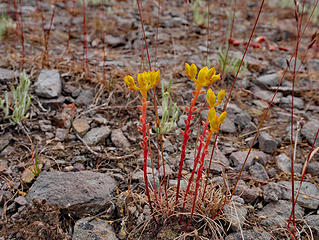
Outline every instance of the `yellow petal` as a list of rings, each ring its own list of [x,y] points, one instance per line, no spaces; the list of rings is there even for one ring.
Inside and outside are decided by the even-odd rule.
[[[208,103],[210,108],[214,107],[216,101],[216,97],[214,91],[213,93],[212,89],[208,89],[206,97]]]
[[[205,82],[208,71],[208,67],[206,66],[200,70],[198,74],[197,81],[197,83],[201,85],[201,86],[205,86],[203,85]]]
[[[195,79],[195,78],[197,74],[197,66],[194,64],[192,64],[190,68],[190,74],[192,78],[192,80]]]
[[[219,125],[223,123],[224,123],[225,118],[226,119],[227,114],[228,113],[224,112],[218,117],[218,121]]]
[[[218,106],[220,103],[221,105],[221,103],[225,97],[225,90],[221,90],[218,94],[217,98],[217,102],[216,102],[215,106]]]
[[[133,77],[129,75],[128,75],[124,77],[124,80],[129,89],[134,90],[138,90],[138,87],[136,85]]]

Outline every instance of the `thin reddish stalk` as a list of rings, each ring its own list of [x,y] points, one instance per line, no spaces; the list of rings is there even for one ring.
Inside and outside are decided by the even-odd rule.
[[[146,122],[146,109],[148,104],[149,104],[146,99],[146,98],[143,97],[142,100],[142,107],[140,107],[140,109],[142,112],[142,114],[140,118],[140,121],[142,125],[142,128],[139,128],[143,135],[143,140],[142,145],[144,156],[144,165],[143,169],[144,173],[145,191],[148,199],[148,201],[153,218],[155,221],[156,222],[157,222],[153,214],[153,210],[148,183],[147,170],[147,159],[148,155],[147,136],[147,132],[149,127],[147,123]]]
[[[152,174],[154,190],[154,194],[155,200],[159,207],[161,208],[161,204],[160,206],[157,195],[157,189],[155,179],[154,169],[154,165],[152,153],[150,138],[150,133],[148,130],[148,144],[149,152],[151,163]]]
[[[303,171],[299,186],[298,191],[296,195],[296,197],[294,201],[293,202],[294,206],[296,205],[300,192],[302,184],[306,174],[306,169],[310,160],[311,153],[312,153],[315,147],[316,142],[319,134],[319,129],[318,127],[317,131],[313,144],[312,143],[311,151],[310,151],[306,160],[305,163],[306,168]],[[289,225],[291,221],[292,215],[292,210],[288,221],[288,228],[289,230]]]
[[[17,3],[16,0],[13,0],[14,10],[15,10],[16,28],[16,33],[18,37],[19,35],[18,31],[19,32],[20,30],[20,37],[22,52],[22,57],[20,65],[21,70],[22,69],[24,68],[25,50],[24,39],[22,15],[21,9],[20,11]],[[21,5],[21,0],[20,2],[20,7]]]
[[[194,160],[194,164],[190,179],[189,178],[187,189],[185,194],[183,203],[182,210],[181,212],[183,213],[185,209],[185,206],[188,194],[193,181],[194,176],[198,162],[199,162],[201,151],[203,144],[206,133],[206,132],[208,125],[209,122],[208,117],[205,123],[203,123],[204,127],[203,132],[199,140],[200,142],[198,146],[197,147],[197,151],[196,156]],[[182,218],[182,214],[180,217],[180,221]]]
[[[192,206],[191,215],[189,219],[187,224],[186,225],[183,229],[184,232],[190,224],[193,217],[196,203],[199,187],[200,180],[202,176],[202,172],[204,169],[204,161],[207,151],[207,149],[209,145],[213,132],[211,130],[206,140],[206,141],[200,160],[200,166],[197,172],[196,186],[195,189],[194,197]]]
[[[83,71],[86,72],[88,71],[88,67],[87,52],[87,32],[86,15],[86,7],[85,0],[82,0],[82,2],[83,8],[82,6],[83,14]]]
[[[156,30],[155,45],[155,57],[154,57],[155,59],[154,64],[155,62],[155,67],[156,69],[157,61],[157,57],[158,41],[158,32],[159,24],[160,12],[160,8],[161,4],[160,6],[161,1],[159,0],[158,1],[158,10],[157,21]]]
[[[210,7],[210,0],[207,0],[207,15],[208,13],[207,19],[208,23],[207,21],[207,35],[206,50],[206,66],[208,65],[208,61],[209,49],[209,28],[210,12],[209,13]]]
[[[181,175],[183,167],[183,163],[184,163],[186,149],[187,143],[189,139],[191,131],[190,126],[190,124],[194,117],[192,113],[196,110],[196,107],[194,107],[197,99],[200,93],[200,89],[199,88],[195,91],[197,92],[193,92],[193,99],[192,99],[190,108],[188,110],[188,116],[186,120],[185,121],[185,130],[183,131],[181,130],[183,136],[183,140],[181,148],[181,152],[180,163],[179,167],[178,178],[176,194],[175,207],[177,206],[179,195],[180,187]]]
[[[209,165],[207,169],[206,178],[204,187],[203,191],[202,200],[203,201],[205,197],[207,185],[208,185],[208,181],[211,167],[212,161],[214,154],[215,149],[217,144],[218,134],[219,136],[219,131],[217,131],[216,134],[212,150],[211,151]]]
[[[70,22],[68,32],[68,36],[67,45],[66,52],[70,51],[69,50],[69,46],[71,37],[71,30],[73,26],[73,21],[75,13],[75,5],[77,0],[72,0],[73,6],[72,4],[71,15]]]
[[[299,44],[301,36],[300,37],[302,22],[302,14],[300,15],[297,5],[296,6],[296,10],[295,10],[297,26],[297,37],[294,60],[295,58],[294,65],[293,74],[292,85],[292,89],[291,93],[292,97],[291,118],[291,131],[290,142],[291,150],[290,148],[291,169],[291,183],[292,189],[291,193],[292,205],[292,211],[291,209],[292,215],[292,219],[293,225],[292,234],[295,238],[295,209],[294,198],[295,200],[294,193],[294,164],[294,151],[293,136],[294,128],[293,130],[294,122],[294,117],[293,112],[294,114],[294,108],[293,103],[294,105],[294,90],[296,74],[296,65],[298,57]],[[290,221],[288,221],[287,227],[289,230],[290,222]],[[304,9],[304,5],[305,1],[303,1],[303,11]],[[299,20],[300,17],[300,22]]]
[[[45,59],[42,63],[42,67],[44,67],[44,63],[47,64],[48,64],[48,44],[51,31],[54,17],[55,15],[57,0],[55,0],[53,9],[52,14],[50,19],[50,23],[49,28],[46,35],[44,32],[45,37],[44,35],[45,43],[45,56],[44,60]]]
[[[144,28],[143,18],[142,15],[141,8],[139,0],[137,0],[138,9],[140,17],[142,30],[144,38],[145,46],[145,47],[147,54],[149,66],[150,71],[152,71],[152,70],[149,54],[148,47],[147,43],[146,36]]]

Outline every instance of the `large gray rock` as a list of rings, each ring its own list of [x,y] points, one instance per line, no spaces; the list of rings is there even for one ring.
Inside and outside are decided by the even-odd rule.
[[[265,201],[268,202],[273,201],[277,201],[282,198],[281,197],[282,194],[280,186],[276,183],[272,182],[269,182],[269,183],[265,185],[262,187],[263,191],[263,196]]]
[[[284,153],[279,154],[281,155],[276,156],[276,164],[278,168],[282,171],[283,171],[287,173],[291,173],[291,159]],[[302,164],[300,163],[294,163],[294,173],[296,173],[301,174],[302,170]]]
[[[297,203],[301,206],[305,208],[312,209],[317,209],[319,205],[319,200],[315,197],[319,197],[319,189],[313,184],[309,182],[303,182],[301,188],[299,196],[297,200]],[[291,198],[291,182],[287,181],[280,181],[279,184],[281,186],[282,192],[282,199],[290,200]],[[299,188],[300,181],[295,181],[294,185],[295,193],[295,198]]]
[[[104,127],[94,128],[92,129],[88,132],[87,132],[83,138],[83,140],[86,144],[91,145],[93,145],[97,144],[106,138],[111,134],[111,130],[106,126],[102,126]]]
[[[282,97],[281,100],[280,105],[283,107],[290,109],[292,105],[292,97],[293,96],[289,95],[286,97]],[[293,99],[294,103],[293,104],[294,108],[300,109],[300,110],[304,109],[304,100],[303,102],[302,98],[294,97]]]
[[[262,164],[261,166],[261,164],[257,162],[249,168],[249,171],[250,175],[258,179],[266,181],[269,180],[269,177],[266,170]]]
[[[105,221],[96,219],[93,217],[86,217],[88,218],[81,219],[76,222],[74,227],[74,231],[73,235],[72,240],[117,240],[116,234],[115,234],[112,226]]]
[[[267,88],[277,86],[280,79],[281,75],[277,73],[273,73],[269,74],[263,75],[259,77],[254,79],[254,83],[255,83],[260,86],[263,87]]]
[[[264,152],[267,153],[272,154],[277,148],[277,141],[268,134],[269,133],[264,132],[260,132],[260,133],[258,137],[259,145],[259,149]]]
[[[265,165],[267,162],[269,157],[264,153],[260,151],[251,151],[249,155],[245,165],[244,170],[248,170],[250,166],[251,166],[255,163],[253,162],[258,162],[263,165]],[[241,168],[244,163],[244,161],[248,152],[249,151],[236,151],[238,152],[234,152],[230,155],[230,159],[233,163],[237,170],[241,169]]]
[[[128,148],[130,147],[130,143],[124,135],[121,129],[113,129],[111,135],[111,139],[114,145],[118,148],[124,148],[122,149]]]
[[[116,184],[113,178],[108,174],[89,171],[83,171],[79,172],[42,172],[30,189],[26,198],[29,204],[35,199],[39,201],[46,199],[48,204],[55,205],[62,209],[70,211],[73,215],[81,217],[87,214],[95,214],[103,209],[105,204],[107,203],[112,196],[112,192],[116,189]]]
[[[245,207],[244,204],[234,201],[224,207],[223,211],[224,211],[226,218],[230,224],[230,226],[233,231],[237,231],[241,229],[244,224],[248,211]]]
[[[305,216],[305,220],[308,226],[311,230],[314,237],[314,240],[319,240],[319,215],[310,215],[306,217]]]
[[[272,235],[270,233],[264,232],[257,228],[255,229],[244,230],[229,234],[225,239],[226,240],[243,240],[241,239],[248,240],[269,240],[273,239]]]
[[[312,119],[303,126],[301,130],[302,135],[306,138],[309,144],[312,145],[315,139],[315,137],[319,127],[319,120]],[[319,147],[319,138],[317,138],[316,142],[315,147]]]
[[[93,89],[89,89],[87,90],[81,90],[80,94],[79,95],[76,99],[75,102],[77,105],[82,105],[86,106],[91,104],[94,98],[94,91]]]
[[[16,77],[17,75],[14,71],[2,68],[0,68],[0,82],[4,82],[12,79]]]
[[[289,218],[292,207],[292,203],[288,201],[282,200],[280,200],[276,202],[271,202],[262,209],[258,214],[261,220],[260,223],[270,229],[274,229],[278,228],[283,227],[285,228],[287,224],[287,222],[286,222]],[[304,215],[304,210],[297,204],[295,206],[295,216],[296,218],[300,218]]]
[[[53,98],[58,97],[61,93],[62,88],[62,84],[58,70],[42,70],[40,73],[38,78],[35,84],[35,91],[38,96],[46,98]]]

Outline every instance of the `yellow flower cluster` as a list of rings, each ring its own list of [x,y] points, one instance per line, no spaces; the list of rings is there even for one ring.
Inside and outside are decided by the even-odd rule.
[[[210,123],[210,127],[211,131],[215,132],[218,131],[221,124],[225,122],[224,121],[226,117],[226,112],[224,112],[219,116],[217,116],[215,108],[216,106],[220,105],[223,100],[225,96],[225,90],[222,90],[218,93],[217,100],[216,102],[216,97],[214,91],[213,93],[212,89],[209,89],[207,92],[206,98],[209,105],[210,111],[209,109],[208,119]]]
[[[152,70],[154,71],[145,71],[142,73],[138,73],[137,78],[137,82],[139,86],[140,87],[136,86],[135,81],[133,77],[129,75],[125,77],[124,76],[124,80],[127,85],[129,89],[137,91],[137,89],[146,100],[147,96],[147,91],[150,89],[154,88],[159,83],[160,79],[160,70],[156,71]]]
[[[197,77],[196,79],[197,71],[197,66],[194,64],[191,65],[191,66],[187,63],[185,63],[185,66],[186,74],[190,80],[194,81],[195,83],[195,85],[198,91],[203,87],[205,86],[209,86],[215,82],[216,81],[220,79],[220,74],[216,74],[215,68],[213,67],[209,69],[207,66],[203,67],[199,72]]]

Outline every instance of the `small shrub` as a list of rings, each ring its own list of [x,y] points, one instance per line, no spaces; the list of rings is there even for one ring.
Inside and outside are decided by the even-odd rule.
[[[18,124],[22,121],[26,119],[27,119],[27,112],[31,104],[31,97],[28,93],[31,82],[25,72],[23,72],[20,76],[20,82],[16,89],[13,85],[12,89],[11,87],[12,103],[9,97],[9,92],[5,91],[4,99],[0,98],[0,107],[4,113],[4,118],[9,120],[12,124]]]

